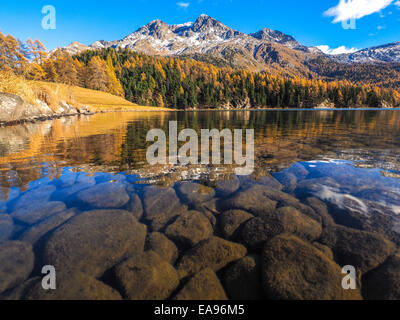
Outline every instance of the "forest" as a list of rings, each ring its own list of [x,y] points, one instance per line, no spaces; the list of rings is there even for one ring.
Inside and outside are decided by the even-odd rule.
[[[72,56],[66,52],[58,49],[49,53],[39,40],[22,42],[9,35],[5,35],[0,32],[0,72],[10,71],[29,80],[56,82],[107,92],[124,97],[130,101],[142,105],[166,107],[177,109],[223,108],[227,109],[244,108],[299,108],[332,107],[342,108],[355,107],[391,107],[400,106],[400,93],[394,88],[387,88],[373,84],[359,83],[348,80],[334,80],[310,79],[295,77],[285,77],[268,70],[257,74],[244,69],[220,68],[208,63],[201,62],[191,59],[182,59],[170,57],[154,57],[127,50],[106,49],[86,51]]]

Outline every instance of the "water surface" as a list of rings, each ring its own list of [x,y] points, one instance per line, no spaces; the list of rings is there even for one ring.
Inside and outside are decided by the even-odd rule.
[[[379,233],[399,244],[400,226],[400,167],[399,159],[400,141],[400,111],[392,110],[293,110],[289,111],[248,111],[140,113],[114,113],[58,119],[50,121],[0,128],[0,214],[12,216],[11,231],[0,231],[0,240],[25,240],[31,230],[52,218],[52,213],[39,212],[45,203],[53,203],[55,207],[49,206],[56,213],[67,210],[76,210],[76,214],[95,209],[128,209],[127,199],[106,199],[115,196],[115,189],[121,188],[132,200],[137,194],[146,209],[144,194],[149,185],[172,187],[187,209],[197,209],[199,199],[189,199],[179,190],[181,181],[192,181],[205,187],[212,196],[204,198],[207,203],[214,199],[218,202],[241,190],[246,190],[253,185],[273,185],[277,189],[304,203],[310,198],[317,198],[325,203],[335,223],[356,229]],[[233,181],[233,166],[149,166],[146,160],[146,150],[150,144],[146,142],[146,133],[153,128],[160,128],[167,132],[169,121],[178,121],[179,129],[192,128],[199,132],[203,129],[255,129],[256,168],[252,176],[238,178],[238,184],[231,195],[213,191],[221,181]],[[31,238],[38,264],[40,260],[42,243],[63,223],[68,223],[68,218],[36,237]],[[148,232],[157,231],[146,213],[139,220],[148,226]],[[78,194],[93,189],[93,201],[83,201]],[[220,236],[218,229],[218,218],[210,218],[216,235]],[[37,275],[37,264],[30,276]],[[27,217],[36,209],[39,213],[31,217]],[[106,184],[113,185],[109,194]],[[186,248],[179,248],[182,255]]]

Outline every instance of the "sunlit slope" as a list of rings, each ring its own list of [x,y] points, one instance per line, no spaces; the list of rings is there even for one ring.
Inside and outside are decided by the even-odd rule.
[[[75,86],[68,86],[63,84],[44,82],[35,82],[37,83],[51,88],[58,95],[69,96],[79,104],[90,106],[93,111],[156,111],[167,110],[169,109],[147,106],[140,106],[129,101],[121,97],[100,91],[83,88]]]

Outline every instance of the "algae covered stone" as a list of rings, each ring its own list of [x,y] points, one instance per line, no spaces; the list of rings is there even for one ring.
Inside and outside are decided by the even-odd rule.
[[[55,214],[66,210],[67,208],[63,202],[58,202],[55,201],[51,202],[33,202],[32,204],[22,208],[20,208],[12,212],[11,217],[23,223],[31,225],[39,222]]]
[[[175,300],[188,300],[192,301],[205,300],[228,300],[225,292],[217,276],[213,270],[208,268],[201,271],[188,281],[188,282],[178,294],[176,295]]]
[[[17,286],[27,279],[32,271],[34,266],[34,256],[31,245],[27,243],[19,241],[9,241],[5,242],[1,242],[0,245],[0,293]]]
[[[13,225],[13,221],[11,217],[7,214],[0,214],[0,241],[8,240],[11,236],[13,231],[14,226]]]
[[[55,266],[58,271],[82,272],[96,277],[101,276],[104,272],[132,254],[143,253],[146,234],[146,227],[138,222],[132,214],[126,211],[120,210],[95,210],[83,213],[73,218],[53,233],[46,242],[43,254],[44,261],[46,264]]]
[[[150,225],[153,231],[159,231],[168,225],[168,223],[179,215],[186,210],[186,206],[182,205],[179,199],[176,194],[175,190],[171,188],[160,188],[151,186],[144,189],[143,201],[145,214],[145,219],[150,222]]]
[[[148,234],[146,239],[145,250],[150,251],[154,251],[162,258],[168,262],[173,266],[178,258],[179,254],[178,249],[174,243],[163,234],[156,232]]]
[[[88,189],[78,192],[75,197],[81,208],[82,207],[92,209],[108,209],[121,208],[129,202],[130,198],[123,184],[118,182],[112,183],[109,182],[96,185]]]
[[[165,231],[166,236],[179,246],[183,248],[190,248],[195,246],[200,242],[209,238],[213,235],[213,229],[208,219],[202,214],[196,211],[188,211],[180,215],[175,222],[167,227]]]
[[[398,253],[386,259],[385,263],[368,273],[363,277],[363,287],[362,289],[365,299],[374,300],[400,300],[400,254]]]
[[[303,239],[309,241],[313,241],[320,237],[322,230],[322,226],[317,222],[311,218],[303,214],[293,207],[283,207],[278,209],[274,212],[269,214],[264,214],[263,216],[252,219],[245,224],[242,231],[242,238],[245,244],[251,248],[260,249],[265,242],[280,234],[287,233],[294,234]]]
[[[341,268],[320,251],[310,244],[292,235],[285,234],[274,238],[266,244],[262,254],[262,281],[265,294],[269,299],[288,300],[361,300],[361,295],[359,289],[353,290],[347,290],[343,289],[342,284],[343,277]]]
[[[195,247],[185,253],[177,264],[177,267],[180,277],[183,278],[193,275],[206,268],[210,268],[216,272],[233,262],[242,258],[247,254],[247,250],[244,246],[237,243],[231,242],[218,237],[213,237],[200,243]]]
[[[224,238],[229,239],[236,236],[241,226],[246,222],[254,217],[253,215],[247,212],[240,210],[230,210],[222,213],[219,218],[221,231]]]
[[[379,234],[349,228],[340,226],[334,226],[325,229],[320,240],[319,241],[332,249],[336,261],[341,265],[352,265],[363,273],[365,273],[377,267],[385,261],[389,256],[395,252],[396,248],[394,244],[383,236]]]
[[[75,272],[71,273],[57,273],[57,286],[56,290],[44,290],[42,284],[42,279],[38,279],[36,283],[24,294],[24,299],[29,300],[53,300],[57,301],[64,300],[91,300],[89,301],[98,300],[102,301],[115,300],[121,300],[122,298],[120,294],[116,290],[96,279],[81,272]]]
[[[178,274],[174,267],[160,257],[159,255],[152,251],[149,251],[144,253],[136,255],[117,266],[114,271],[117,284],[123,293],[124,297],[131,300],[163,300],[169,297],[179,285],[179,279]]]
[[[237,300],[259,300],[263,298],[263,290],[261,282],[261,256],[257,255],[249,255],[236,262],[225,271],[224,284],[230,299]]]

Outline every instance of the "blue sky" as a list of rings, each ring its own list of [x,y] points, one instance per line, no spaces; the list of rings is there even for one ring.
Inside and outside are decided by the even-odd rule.
[[[97,40],[113,40],[120,39],[152,20],[159,19],[171,24],[193,21],[201,14],[205,13],[238,30],[246,33],[255,32],[265,27],[279,30],[292,35],[303,44],[310,46],[325,45],[335,49],[341,46],[348,48],[362,48],[396,41],[400,41],[400,1],[392,0],[347,0],[326,0],[322,1],[312,0],[200,0],[106,0],[69,1],[53,0],[38,1],[34,0],[0,0],[0,30],[4,33],[9,33],[23,40],[30,38],[39,38],[48,49],[66,45],[74,41],[90,44]],[[56,10],[56,30],[42,30],[41,21],[44,16],[41,12],[44,5],[53,5]],[[356,17],[356,29],[343,29],[341,21],[350,17]]]

